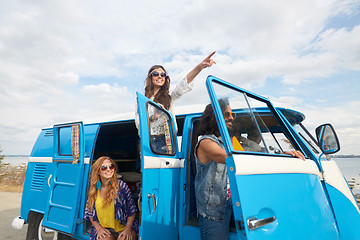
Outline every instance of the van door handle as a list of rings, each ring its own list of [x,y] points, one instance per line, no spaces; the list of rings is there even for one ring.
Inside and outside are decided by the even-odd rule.
[[[247,219],[247,223],[249,230],[253,230],[259,228],[272,222],[276,220],[276,217],[275,216],[271,217],[262,219],[257,219],[256,217]]]
[[[152,214],[155,213],[156,209],[156,201],[154,192],[151,196],[150,193],[148,193],[148,197],[147,195],[148,199],[150,199],[150,196],[152,198],[154,207],[154,212],[153,210]]]
[[[48,185],[50,188],[50,180],[52,176],[52,175],[51,173],[48,179]]]

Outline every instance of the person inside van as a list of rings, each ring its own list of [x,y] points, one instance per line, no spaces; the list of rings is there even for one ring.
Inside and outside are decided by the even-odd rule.
[[[205,109],[200,119],[198,131],[199,138],[194,150],[196,162],[195,191],[197,210],[199,217],[199,222],[201,237],[204,240],[210,240],[227,239],[229,231],[232,209],[230,185],[226,168],[225,161],[227,156],[211,104],[208,104]],[[229,104],[226,99],[220,99],[219,102],[225,121],[227,128],[231,132],[236,114],[232,112]],[[305,160],[304,155],[299,151],[290,151],[285,153],[299,158]],[[238,145],[238,149],[234,150],[245,151],[239,141],[233,138],[233,144]]]
[[[145,80],[145,96],[150,99],[157,103],[162,107],[172,112],[173,103],[183,95],[188,92],[192,90],[192,83],[195,78],[204,68],[211,67],[216,62],[211,58],[216,52],[214,51],[185,76],[175,87],[172,91],[169,91],[170,87],[170,78],[166,71],[164,67],[160,65],[155,65],[150,68],[148,72],[147,76]],[[163,136],[164,134],[163,125],[164,123],[161,118],[160,115],[155,112],[154,111],[151,115],[150,121],[152,122],[151,129],[152,140],[161,141],[166,141],[163,139],[156,138],[156,136]],[[135,120],[136,127],[140,130],[139,125],[138,107],[136,103]]]
[[[125,182],[117,179],[117,167],[115,163],[110,157],[103,156],[98,158],[91,168],[90,183],[87,202],[85,212],[85,219],[90,221],[92,224],[90,240],[97,240],[101,239],[106,240],[124,239],[133,240],[137,239],[137,237],[139,230],[139,224],[135,218],[136,216],[137,209],[128,186]]]
[[[259,131],[256,127],[250,127],[247,133],[247,137],[245,138],[241,136],[240,135],[239,139],[245,151],[261,152],[265,152],[266,151],[265,148],[264,148],[260,146],[260,142],[262,141],[261,135]]]

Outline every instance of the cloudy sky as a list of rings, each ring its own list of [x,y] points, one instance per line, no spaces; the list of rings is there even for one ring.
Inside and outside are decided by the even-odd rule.
[[[165,65],[174,85],[213,50],[217,51],[213,58],[217,64],[201,73],[195,80],[194,90],[177,102],[175,108],[196,103],[205,104],[209,102],[204,85],[206,77],[211,74],[232,83],[270,98],[278,106],[290,107],[304,113],[307,118],[303,123],[312,130],[320,124],[331,122],[339,135],[342,150],[338,154],[360,154],[360,0],[302,0],[297,1],[279,0],[275,1],[251,0],[196,0],[174,1],[165,0],[103,1],[25,1],[13,0],[0,2],[0,144],[4,154],[30,154],[33,145],[41,129],[58,123],[111,116],[134,111],[135,91],[143,92],[144,82],[148,69],[155,64]]]

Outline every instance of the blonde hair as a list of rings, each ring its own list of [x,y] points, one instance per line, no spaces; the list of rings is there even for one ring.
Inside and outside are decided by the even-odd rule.
[[[108,205],[109,204],[116,198],[117,198],[117,192],[119,188],[119,186],[116,174],[117,172],[117,166],[114,161],[110,158],[106,156],[101,156],[103,157],[98,158],[92,166],[91,169],[90,179],[89,190],[88,195],[87,206],[90,211],[92,211],[96,200],[97,194],[97,190],[96,185],[100,179],[99,176],[99,172],[102,165],[105,160],[107,160],[111,161],[114,166],[114,173],[110,181],[110,185],[108,193],[105,199],[105,203],[104,206]]]

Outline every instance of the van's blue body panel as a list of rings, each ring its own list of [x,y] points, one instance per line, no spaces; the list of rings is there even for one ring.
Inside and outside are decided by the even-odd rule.
[[[41,131],[33,147],[27,167],[27,170],[24,183],[24,188],[27,191],[23,191],[22,200],[21,215],[26,221],[29,211],[34,210],[37,212],[44,213],[46,204],[48,202],[49,196],[48,176],[54,172],[54,163],[50,162],[31,162],[31,158],[44,157],[52,158],[54,156],[53,135],[53,128],[46,128]],[[94,146],[95,140],[99,126],[99,124],[91,124],[84,127],[85,137],[85,156],[89,158]],[[86,164],[84,171],[85,175],[88,176],[89,166]],[[85,189],[88,186],[84,186],[83,193]],[[84,199],[83,195],[82,199]]]
[[[29,212],[33,210],[44,214],[46,201],[48,200],[49,190],[47,186],[46,180],[46,176],[49,176],[52,172],[52,165],[48,163],[28,163],[23,189],[24,189],[22,196],[21,213],[21,217],[26,220],[28,216]]]
[[[77,239],[90,239],[89,224],[84,218],[84,211],[87,199],[87,191],[92,162],[102,155],[107,155],[113,158],[120,168],[119,173],[126,172],[141,173],[141,180],[136,182],[127,181],[141,212],[137,217],[141,223],[140,232],[141,239],[200,239],[200,232],[197,220],[196,203],[194,188],[194,147],[197,141],[196,129],[201,112],[178,115],[176,119],[169,113],[141,94],[137,93],[140,128],[140,140],[133,120],[128,119],[111,122],[102,122],[90,124],[74,123],[56,125],[52,128],[46,128],[41,131],[33,147],[28,164],[24,185],[21,208],[21,216],[26,222],[31,221],[30,213],[35,213],[42,217],[44,226]],[[309,142],[292,126],[299,125],[305,118],[304,114],[290,109],[275,108],[268,99],[245,90],[214,77],[210,76],[207,82],[208,90],[228,156],[226,161],[231,189],[234,217],[228,239],[246,239],[250,240],[269,239],[360,239],[360,214],[352,196],[343,193],[350,191],[344,180],[333,177],[331,172],[324,172],[324,160]],[[268,127],[267,131],[274,135],[280,132],[286,136],[294,147],[307,157],[305,162],[287,155],[281,155],[269,152],[240,152],[233,149],[229,134],[218,102],[217,91],[212,84],[217,84],[232,91],[245,95],[267,105],[263,107],[253,108],[265,123],[270,116],[279,123]],[[151,141],[150,120],[150,107],[158,111],[167,119],[169,129],[166,147],[171,147],[164,153],[156,153]],[[72,125],[80,126],[79,147],[79,163],[73,163],[74,146]],[[250,224],[255,219],[274,219],[268,223],[253,229]],[[239,117],[247,115],[246,109],[234,109]],[[137,200],[139,189],[142,193],[141,198]],[[263,127],[261,122],[258,127]]]
[[[266,174],[257,176],[251,175],[236,177],[236,181],[240,194],[240,205],[244,216],[256,216],[260,219],[275,216],[276,220],[260,229],[252,231],[247,231],[247,234],[250,239],[259,239],[266,236],[266,239],[292,239],[296,232],[296,239],[318,239],[321,237],[327,239],[340,239],[337,227],[334,223],[334,218],[320,182],[318,176],[307,174]],[[266,206],[264,203],[263,198],[266,198]],[[317,196],[314,202],[313,196]],[[294,209],[290,213],[289,209]],[[306,191],[306,196],[303,195]],[[250,184],[243,184],[244,182]],[[259,191],[252,191],[255,189]]]
[[[338,190],[329,184],[325,183],[329,195],[332,200],[331,203],[332,204],[337,221],[338,227],[340,231],[340,235],[341,239],[360,239],[360,220],[359,213],[351,202]]]

